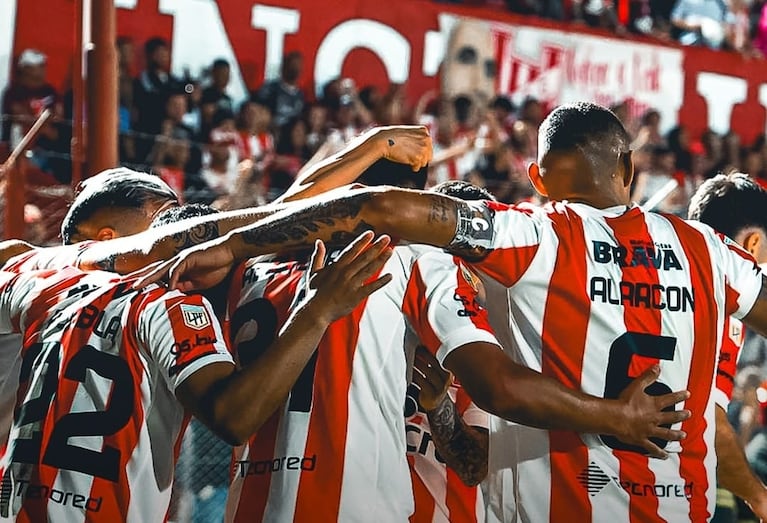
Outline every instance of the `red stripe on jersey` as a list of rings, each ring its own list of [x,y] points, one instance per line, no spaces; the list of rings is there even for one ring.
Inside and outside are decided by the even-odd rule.
[[[497,248],[491,251],[481,262],[473,263],[473,265],[484,272],[489,276],[507,287],[511,287],[522,277],[529,267],[533,260],[538,250],[538,244],[530,246],[505,248]]]
[[[318,456],[314,472],[301,473],[294,516],[294,521],[316,521],[339,516],[347,434],[349,393],[352,378],[353,362],[359,336],[359,325],[367,303],[366,298],[348,315],[333,322],[328,328],[317,350],[315,376],[322,377],[314,381],[312,402],[305,451],[307,457]]]
[[[738,303],[740,298],[740,294],[725,281],[725,312],[728,316],[732,314],[737,311],[739,307]]]
[[[480,280],[472,271],[468,269],[460,258],[454,256],[453,260],[457,268],[456,275],[456,285],[455,296],[461,298],[465,310],[471,313],[469,317],[476,328],[482,330],[493,333],[486,311],[479,303],[478,299]],[[422,300],[423,306],[422,311],[426,310],[427,297],[425,292],[422,292]]]
[[[133,412],[127,424],[114,434],[104,437],[103,445],[118,449],[120,453],[120,468],[121,474],[127,475],[127,465],[140,438],[141,429],[144,422],[144,414],[142,405],[141,386],[143,375],[140,370],[144,368],[139,356],[138,342],[135,336],[138,329],[138,319],[146,306],[149,302],[148,298],[158,298],[165,292],[160,289],[147,292],[138,305],[130,309],[127,324],[121,329],[122,341],[120,348],[120,357],[127,362],[133,376]],[[110,503],[106,505],[107,513],[123,521],[127,519],[129,512],[131,498],[130,485],[126,477],[117,482],[113,482],[103,478],[94,477],[90,495],[95,498],[102,497]],[[105,307],[113,298],[113,292],[104,297],[101,305]],[[113,500],[115,505],[110,504]],[[110,393],[110,403],[112,398]]]
[[[243,523],[263,520],[269,496],[269,491],[272,474],[259,474],[247,475],[251,467],[248,463],[234,463],[232,474],[246,474],[242,481],[242,486],[234,518],[234,523]],[[261,296],[272,304],[277,314],[277,333],[281,329],[291,313],[291,304],[296,294],[297,287],[302,278],[304,265],[296,263],[280,264],[274,263],[275,271],[268,280]],[[281,409],[276,411],[248,441],[248,462],[264,462],[274,460],[278,431],[282,413]],[[229,292],[229,315],[231,318],[238,306],[244,283],[243,278],[248,265],[243,263],[238,268],[232,281]],[[229,337],[233,340],[237,333],[230,333]]]
[[[413,490],[414,504],[414,512],[408,520],[412,523],[432,523],[436,507],[436,503],[433,496],[420,477],[415,471],[414,460],[414,456],[410,455],[407,458],[409,465]]]
[[[269,495],[271,475],[267,473],[261,474],[247,475],[251,468],[249,462],[271,462],[274,458],[278,430],[281,417],[281,411],[277,411],[267,421],[258,432],[249,439],[248,446],[249,450],[247,458],[249,463],[236,463],[233,469],[233,474],[245,474],[235,516],[234,523],[249,523],[263,520]]]
[[[441,345],[441,342],[431,326],[425,314],[423,314],[427,307],[424,301],[426,290],[426,286],[418,262],[413,265],[411,276],[408,282],[403,299],[402,309],[403,313],[413,325],[414,330],[418,333],[419,338],[421,342],[434,356]]]
[[[633,208],[623,215],[615,218],[606,218],[605,221],[612,230],[618,245],[626,248],[628,252],[622,272],[621,281],[635,285],[639,283],[649,285],[650,289],[659,284],[658,271],[649,259],[648,251],[654,253],[656,249],[646,223],[644,215],[639,208]],[[632,451],[614,450],[613,454],[619,459],[621,484],[637,483],[651,485],[656,483],[654,474],[648,467],[648,457]],[[628,332],[661,335],[661,312],[656,309],[641,307],[632,307],[624,304],[624,322]],[[637,496],[629,495],[629,518],[632,523],[660,521],[658,513],[658,499],[654,496]],[[635,378],[654,364],[658,363],[659,359],[643,356],[633,355],[629,368],[629,376]]]
[[[744,340],[745,330],[741,322],[727,315],[725,319],[719,358],[717,363],[716,380],[716,388],[723,393],[731,401],[734,385],[734,378],[737,368],[737,359]]]
[[[686,431],[687,437],[681,444],[680,471],[686,485],[692,484],[692,496],[690,500],[690,521],[707,521],[711,515],[708,510],[707,493],[709,486],[704,460],[709,450],[704,439],[704,433],[707,427],[705,412],[708,404],[716,361],[717,328],[716,319],[724,312],[717,310],[714,292],[714,281],[709,250],[704,236],[677,217],[669,216],[670,221],[680,239],[686,256],[690,263],[691,288],[695,290],[694,327],[694,341],[687,388],[692,394],[684,406],[692,412],[692,417],[682,424],[682,430]]]
[[[580,389],[583,360],[591,303],[587,293],[587,251],[582,220],[578,215],[558,203],[549,208],[549,217],[552,221],[559,240],[554,270],[549,285],[542,327],[542,373],[556,379],[569,388]],[[576,433],[563,431],[549,431],[551,484],[550,521],[554,523],[570,521],[575,513],[584,521],[590,520],[592,511],[587,490],[577,482],[577,476],[588,467],[588,449]]]
[[[229,288],[227,294],[227,313],[225,319],[221,324],[223,333],[227,346],[231,352],[235,352],[234,339],[234,333],[230,333],[231,319],[239,303],[239,298],[243,284],[244,274],[247,268],[247,262],[242,262],[234,270],[230,279]]]
[[[446,505],[448,509],[450,522],[476,522],[476,497],[479,486],[470,487],[463,483],[455,471],[450,467],[445,467],[447,479],[446,501]]]

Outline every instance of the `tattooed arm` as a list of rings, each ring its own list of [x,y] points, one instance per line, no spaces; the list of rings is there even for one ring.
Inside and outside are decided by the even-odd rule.
[[[84,270],[105,270],[125,274],[140,269],[153,262],[169,259],[183,250],[216,238],[232,230],[254,222],[286,208],[286,204],[276,204],[261,207],[215,214],[186,220],[151,229],[135,235],[95,243],[82,251],[77,260],[77,265]]]
[[[436,358],[423,345],[416,348],[414,365],[413,382],[418,389],[418,401],[427,414],[431,435],[436,449],[447,465],[454,470],[465,485],[470,486],[477,486],[487,476],[489,438],[487,429],[469,426],[458,412],[457,408],[448,392],[452,382],[452,375],[443,369]]]
[[[432,154],[432,143],[427,129],[422,126],[390,126],[373,128],[351,142],[339,152],[318,163],[299,176],[294,183],[278,201],[287,202],[318,195],[332,189],[353,183],[369,167],[382,157],[398,163],[409,164],[415,172],[428,163]]]
[[[489,437],[487,429],[469,426],[458,413],[456,406],[447,393],[435,408],[427,412],[432,439],[438,452],[448,466],[454,470],[464,484],[471,487],[479,485],[487,475],[488,467],[488,457]]]
[[[394,238],[438,246],[457,246],[453,239],[461,237],[459,223],[468,223],[460,217],[471,215],[472,209],[469,203],[443,195],[428,192],[389,188],[369,188],[344,192],[343,196],[308,200],[250,226],[233,231],[221,238],[185,251],[175,259],[146,274],[136,285],[145,285],[169,276],[170,286],[184,290],[205,289],[217,284],[224,278],[232,264],[239,260],[293,248],[307,247],[317,239],[336,244],[346,244],[362,230],[372,229],[377,232],[389,234]]]

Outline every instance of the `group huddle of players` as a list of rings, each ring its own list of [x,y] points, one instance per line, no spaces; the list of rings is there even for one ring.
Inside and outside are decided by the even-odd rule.
[[[13,239],[0,244],[0,333],[20,332],[24,343],[0,378],[16,399],[11,423],[2,430],[0,519],[23,521],[164,521],[168,516],[174,468],[185,426],[192,414],[234,447],[225,519],[229,521],[594,521],[706,521],[712,516],[717,482],[745,499],[759,516],[767,515],[767,491],[750,471],[724,417],[742,331],[737,321],[767,333],[767,287],[755,258],[709,226],[642,210],[628,200],[633,172],[628,134],[614,115],[598,105],[583,103],[556,108],[539,131],[539,160],[528,169],[532,184],[551,202],[542,207],[500,204],[488,192],[464,182],[450,182],[427,191],[387,187],[351,187],[384,158],[417,174],[432,157],[431,141],[424,127],[375,128],[331,157],[307,166],[284,197],[265,207],[222,213],[200,206],[179,206],[177,196],[156,177],[121,168],[99,174],[82,184],[62,225],[63,247],[38,248]],[[692,205],[693,217],[734,238],[761,261],[767,257],[766,193],[744,176],[717,177],[703,185]],[[409,185],[392,166],[390,185]]]

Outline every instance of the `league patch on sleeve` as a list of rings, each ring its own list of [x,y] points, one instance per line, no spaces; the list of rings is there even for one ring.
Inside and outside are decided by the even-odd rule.
[[[211,320],[207,311],[204,306],[185,304],[181,304],[182,319],[184,324],[188,327],[195,330],[201,330],[211,325]]]

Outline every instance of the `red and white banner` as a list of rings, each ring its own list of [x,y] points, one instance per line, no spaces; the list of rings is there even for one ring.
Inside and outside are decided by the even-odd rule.
[[[187,70],[195,76],[216,58],[225,57],[234,65],[230,92],[237,100],[277,72],[283,52],[297,50],[306,56],[303,83],[308,92],[339,75],[354,77],[359,85],[406,82],[411,101],[438,84],[437,77],[451,26],[459,15],[487,20],[496,37],[499,89],[518,99],[530,93],[553,103],[587,99],[606,104],[628,98],[637,113],[647,107],[659,108],[666,129],[680,122],[697,134],[710,127],[721,133],[733,128],[746,142],[765,132],[767,99],[767,61],[744,59],[737,55],[707,50],[658,45],[651,41],[620,39],[579,26],[570,26],[518,17],[499,10],[462,8],[421,0],[350,0],[344,2],[283,0],[147,0],[115,0],[118,7],[118,35],[133,37],[139,60],[144,40],[160,35],[172,43],[173,69],[178,75]],[[7,84],[13,57],[29,46],[45,52],[49,58],[49,79],[64,91],[70,83],[75,24],[73,0],[0,0],[0,89]]]

